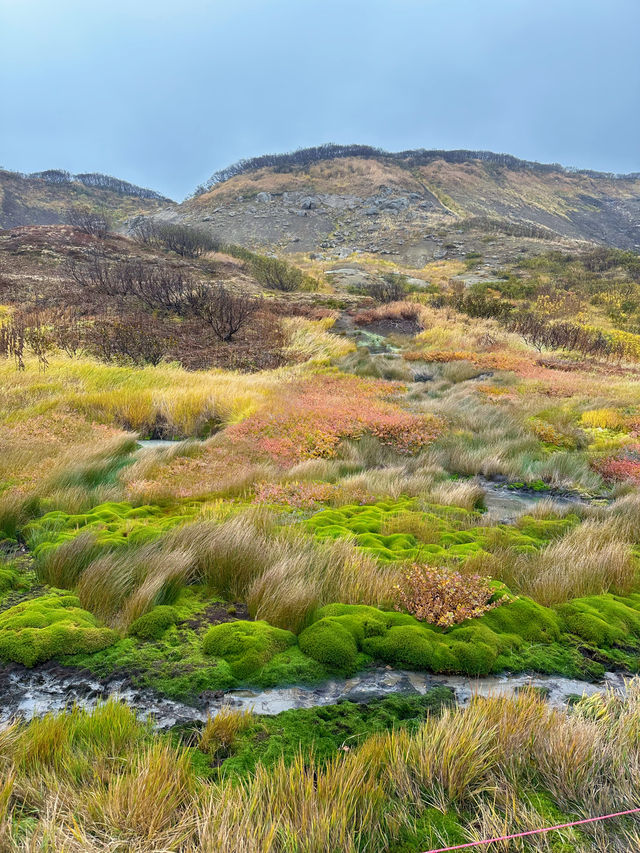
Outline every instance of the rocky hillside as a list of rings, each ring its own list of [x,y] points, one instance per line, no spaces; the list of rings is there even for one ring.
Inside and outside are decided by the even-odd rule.
[[[398,255],[403,262],[421,267],[426,262],[475,251],[488,232],[499,236],[501,248],[514,250],[531,240],[553,249],[553,243],[588,241],[629,249],[640,249],[640,174],[622,176],[566,169],[558,165],[544,165],[484,152],[419,151],[390,154],[363,147],[324,146],[287,155],[274,155],[241,162],[217,174],[193,198],[159,215],[203,226],[226,239],[252,247],[344,257],[358,251],[382,255]]]
[[[158,209],[173,205],[172,201],[155,192],[102,174],[92,173],[73,175],[58,169],[27,175],[0,169],[0,228],[7,229],[23,225],[46,225],[64,222],[67,209],[72,206],[80,206],[106,211],[117,224],[135,215],[155,213]]]

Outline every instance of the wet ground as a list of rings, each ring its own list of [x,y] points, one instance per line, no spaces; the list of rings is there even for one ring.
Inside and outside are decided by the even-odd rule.
[[[259,690],[239,689],[202,695],[194,706],[160,697],[149,690],[138,689],[127,679],[122,677],[101,681],[87,673],[51,664],[30,670],[18,665],[9,665],[0,672],[0,695],[4,698],[0,710],[0,726],[15,717],[27,719],[52,711],[61,711],[75,703],[86,708],[96,707],[97,702],[110,696],[118,697],[145,717],[152,717],[158,729],[166,729],[178,724],[205,720],[224,706],[231,706],[261,714],[274,715],[286,710],[335,704],[342,701],[365,702],[392,695],[423,695],[432,687],[444,685],[452,688],[458,703],[464,707],[474,694],[511,696],[528,685],[543,690],[550,704],[556,707],[564,707],[574,696],[591,695],[611,688],[622,694],[626,691],[625,678],[619,673],[607,673],[602,682],[595,684],[556,676],[500,675],[475,679],[463,676],[447,676],[396,670],[380,667],[368,669],[349,679],[333,679],[316,686],[293,686]]]

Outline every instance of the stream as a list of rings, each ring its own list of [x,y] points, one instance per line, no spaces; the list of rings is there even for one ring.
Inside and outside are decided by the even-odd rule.
[[[627,691],[625,677],[619,673],[606,673],[603,681],[596,684],[557,676],[503,674],[479,678],[439,675],[380,667],[368,669],[350,678],[330,680],[319,685],[279,687],[262,690],[240,689],[203,694],[197,707],[161,697],[150,690],[135,688],[126,678],[113,678],[102,681],[81,670],[76,671],[56,665],[43,666],[29,670],[19,665],[9,665],[0,671],[0,694],[3,700],[0,710],[0,728],[15,718],[30,719],[48,712],[61,711],[74,704],[86,708],[93,708],[98,702],[111,696],[117,697],[139,713],[144,718],[151,717],[159,730],[167,729],[177,724],[205,721],[208,715],[214,716],[221,707],[229,706],[266,715],[274,715],[286,710],[324,706],[346,701],[362,703],[392,695],[422,695],[435,686],[452,687],[458,705],[465,706],[473,695],[487,696],[492,695],[511,696],[528,685],[544,690],[549,703],[555,707],[564,707],[572,696],[593,695],[611,688],[622,695]]]
[[[478,475],[475,480],[483,489],[485,493],[484,502],[488,512],[498,521],[502,523],[512,523],[520,515],[531,510],[543,500],[552,501],[556,507],[589,506],[608,503],[606,498],[591,498],[569,493],[563,494],[557,494],[550,491],[535,492],[531,490],[510,488],[508,484],[490,480]]]

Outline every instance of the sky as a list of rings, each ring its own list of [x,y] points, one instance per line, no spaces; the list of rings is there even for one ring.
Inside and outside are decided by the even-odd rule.
[[[418,148],[468,148],[510,153],[526,159],[615,172],[640,171],[640,0],[108,0],[0,0],[0,167],[27,172],[50,168],[108,173],[182,200],[213,172],[241,158],[328,142],[369,144],[391,150]]]

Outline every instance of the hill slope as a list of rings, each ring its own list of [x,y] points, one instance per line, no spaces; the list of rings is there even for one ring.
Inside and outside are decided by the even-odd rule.
[[[550,241],[585,240],[628,249],[640,248],[640,175],[617,176],[596,172],[572,171],[559,166],[538,164],[483,152],[436,152],[420,151],[391,154],[361,147],[324,146],[287,155],[275,155],[242,162],[218,173],[196,195],[165,215],[203,226],[228,239],[250,246],[292,251],[330,250],[331,255],[345,256],[354,250],[397,255],[421,265],[429,259],[445,257],[450,236],[460,231],[496,232],[517,237],[527,236]]]
[[[173,205],[172,201],[155,192],[100,174],[73,175],[57,170],[27,175],[15,172],[0,170],[0,228],[6,229],[24,225],[46,225],[64,222],[67,208],[76,205],[107,211],[117,223],[137,214],[150,214],[167,205]]]

